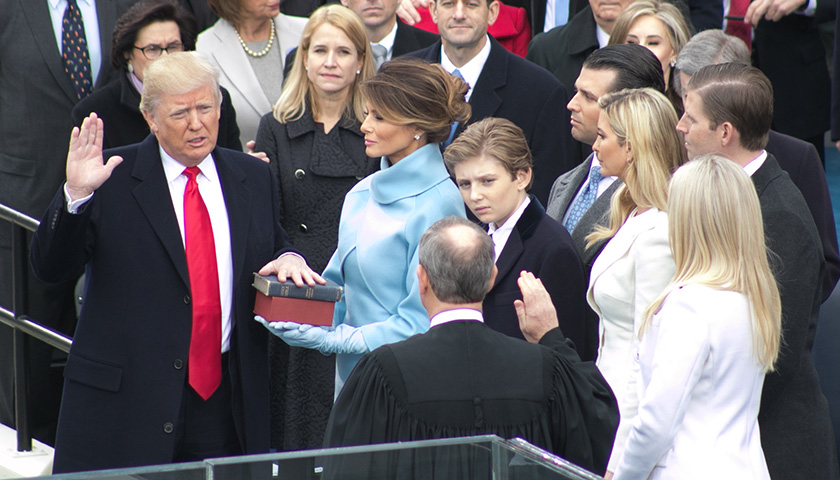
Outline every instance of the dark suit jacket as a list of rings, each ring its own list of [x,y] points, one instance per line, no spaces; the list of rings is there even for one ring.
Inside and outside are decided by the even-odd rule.
[[[63,399],[58,429],[54,471],[64,472],[172,462],[175,447],[172,426],[177,425],[186,378],[191,322],[190,289],[185,252],[155,138],[151,136],[141,143],[104,152],[106,156],[120,154],[125,159],[76,216],[67,213],[63,190],[56,195],[33,239],[31,257],[35,272],[46,281],[62,281],[86,264],[85,302],[66,367]],[[253,321],[254,290],[250,287],[252,272],[291,247],[280,224],[274,179],[267,164],[239,152],[216,147],[213,153],[229,215],[234,284],[231,315],[233,324],[229,364],[233,393],[233,415],[242,446],[248,454],[268,451],[268,366],[266,329]]]
[[[576,250],[582,260],[585,278],[585,284],[588,288],[592,266],[595,260],[609,239],[600,240],[590,248],[586,248],[586,242],[585,237],[593,231],[597,225],[607,227],[609,223],[610,202],[613,194],[623,183],[617,179],[610,187],[599,196],[579,221],[571,235]],[[592,153],[588,158],[574,169],[558,178],[552,187],[547,208],[547,215],[561,223],[577,193],[587,179],[591,165]],[[585,311],[586,339],[582,357],[587,360],[596,360],[599,342],[598,335],[598,327],[599,317],[587,303]]]
[[[593,363],[580,361],[570,342],[565,341],[559,328],[545,335],[541,345],[535,345],[503,335],[476,321],[455,321],[430,328],[428,332],[397,343],[383,346],[363,357],[348,379],[332,411],[325,441],[326,446],[357,445],[494,433],[504,438],[521,437],[593,472],[602,472],[605,468],[617,422],[617,408],[611,390]],[[438,474],[412,476],[387,475],[379,478],[441,478]],[[483,476],[449,474],[442,478],[488,478]]]
[[[599,48],[596,33],[596,25],[591,7],[587,6],[572,18],[566,25],[554,28],[547,32],[535,36],[530,43],[526,58],[549,71],[571,90],[579,74],[584,61],[591,53]]]
[[[799,191],[771,154],[752,177],[760,202],[772,269],[781,294],[783,341],[775,371],[766,375],[758,417],[762,444],[771,478],[781,478],[838,479],[837,459],[827,403],[821,391],[810,355],[822,296],[820,280],[824,270],[824,262],[818,234],[807,206]]]
[[[397,29],[394,42],[392,54],[392,58],[396,58],[427,47],[435,43],[440,39],[439,35],[406,24],[397,18]]]
[[[551,297],[558,314],[559,324],[566,337],[573,342],[580,356],[586,360],[583,355],[586,342],[584,319],[586,284],[580,259],[565,228],[553,219],[545,215],[545,210],[536,198],[531,195],[531,203],[527,206],[507,241],[496,263],[498,273],[494,285],[485,298],[483,305],[485,323],[493,329],[512,337],[523,339],[513,302],[522,297],[517,281],[522,270],[530,271],[541,280]]]
[[[71,112],[73,123],[80,127],[82,122],[91,112],[96,112],[99,117],[103,119],[104,126],[103,149],[118,147],[141,142],[150,134],[148,125],[139,108],[141,97],[128,78],[124,71],[116,79],[79,102]],[[235,114],[227,89],[221,88],[222,99],[217,146],[241,151],[242,147],[239,137],[239,129],[236,123]]]
[[[822,282],[822,301],[826,300],[831,294],[840,276],[840,259],[833,208],[824,171],[819,156],[812,144],[771,130],[765,150],[776,158],[779,164],[802,193],[814,220],[821,242],[827,270]]]
[[[0,70],[0,161],[0,202],[36,218],[40,217],[64,177],[69,133],[73,126],[70,117],[71,110],[78,101],[75,91],[64,70],[59,46],[56,42],[47,2],[24,0],[0,0]],[[134,2],[130,0],[98,0],[96,4],[99,27],[102,61],[95,88],[103,87],[111,80],[113,71],[110,67],[111,38],[115,20]]]
[[[70,113],[78,98],[64,70],[59,46],[56,41],[47,1],[36,0],[0,0],[0,203],[36,218],[41,216],[64,177],[69,135],[73,126]],[[72,304],[73,281],[58,285],[46,285],[36,281],[30,273],[28,311],[19,311],[48,326],[71,334],[76,319]],[[50,443],[50,435],[39,430],[54,430],[54,415],[49,382],[49,367],[52,350],[39,342],[33,342],[30,368],[31,392],[29,414],[35,434]],[[102,63],[95,84],[96,89],[107,84],[112,73],[110,66],[111,38],[115,21],[135,0],[96,0]],[[4,327],[0,332],[0,421],[12,426],[14,417],[12,354],[12,330]],[[0,224],[0,299],[0,305],[12,309],[11,260],[11,231],[4,221]]]
[[[762,70],[772,83],[774,92],[774,110],[773,129],[804,140],[823,135],[830,127],[830,82],[825,53],[818,26],[814,18],[793,13],[776,22],[762,19],[756,27],[752,44],[754,65]]]
[[[507,51],[493,37],[488,37],[491,44],[490,54],[477,81],[473,87],[469,103],[473,109],[467,125],[489,117],[501,117],[511,121],[522,129],[533,155],[534,169],[534,182],[531,191],[542,203],[546,203],[553,180],[572,168],[577,162],[570,162],[573,142],[569,127],[569,112],[565,107],[568,101],[565,87],[544,70]],[[410,54],[433,63],[440,63],[441,43],[439,41],[427,48]],[[467,126],[459,125],[458,134]]]

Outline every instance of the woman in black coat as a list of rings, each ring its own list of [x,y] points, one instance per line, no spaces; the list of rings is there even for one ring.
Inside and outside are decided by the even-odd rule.
[[[144,0],[135,4],[117,21],[114,29],[111,62],[115,70],[120,72],[118,77],[102,88],[95,91],[76,105],[71,113],[74,124],[78,127],[90,113],[95,112],[104,121],[103,149],[112,148],[142,142],[150,133],[148,125],[139,109],[144,68],[163,54],[194,50],[197,31],[196,22],[193,16],[172,0]],[[217,145],[241,151],[242,146],[239,140],[239,132],[229,94],[221,87],[222,99]]]
[[[495,246],[497,274],[495,282],[483,301],[483,315],[485,324],[495,330],[513,337],[523,339],[513,301],[523,299],[517,282],[523,270],[531,272],[540,279],[550,295],[558,315],[559,325],[566,338],[573,341],[579,354],[583,352],[585,333],[585,301],[586,285],[582,264],[567,230],[547,214],[535,196],[526,193],[533,182],[532,157],[522,130],[508,120],[490,117],[468,127],[444,152],[444,159],[457,184],[466,205],[481,222],[486,224]]]
[[[365,106],[358,86],[374,73],[373,61],[364,27],[360,19],[346,7],[333,4],[315,10],[305,28],[290,74],[286,78],[283,91],[272,112],[261,118],[254,150],[267,154],[272,168],[279,180],[282,223],[293,244],[307,259],[314,270],[322,272],[337,245],[339,218],[345,194],[361,179],[377,170],[380,162],[365,155],[364,137],[360,130]],[[290,347],[272,335],[272,447],[281,450],[294,450],[321,446],[334,394],[334,354],[328,357],[313,349]]]

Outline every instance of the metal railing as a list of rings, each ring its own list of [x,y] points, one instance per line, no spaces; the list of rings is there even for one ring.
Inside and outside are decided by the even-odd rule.
[[[32,337],[66,353],[70,350],[72,339],[41,325],[27,316],[28,308],[28,277],[30,270],[28,266],[29,248],[26,231],[33,232],[40,226],[38,221],[20,212],[0,204],[0,219],[10,223],[12,235],[12,300],[11,311],[0,305],[0,322],[14,329],[14,344],[15,412],[15,420],[17,432],[17,451],[32,451],[32,435],[29,423],[29,339]]]

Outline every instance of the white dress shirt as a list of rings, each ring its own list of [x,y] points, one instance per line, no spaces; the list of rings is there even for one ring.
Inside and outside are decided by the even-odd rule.
[[[393,27],[389,33],[378,42],[370,42],[372,46],[377,44],[383,47],[387,50],[386,61],[391,60],[393,55],[393,46],[394,46],[397,28],[397,23],[395,22]]]
[[[464,80],[470,87],[464,99],[468,102],[474,87],[480,76],[484,66],[489,56],[491,48],[491,43],[488,38],[485,38],[485,43],[481,50],[471,59],[467,63],[460,67],[456,67],[446,54],[443,45],[441,47],[441,66],[451,74],[456,68]]]
[[[520,205],[502,225],[497,228],[492,222],[488,226],[488,233],[491,237],[494,243],[495,261],[497,261],[507,242],[513,229],[526,208],[530,203],[530,197],[526,195],[526,197]]]
[[[208,210],[213,231],[219,280],[222,320],[222,352],[229,351],[232,325],[231,317],[233,286],[233,272],[230,231],[228,214],[222,191],[222,187],[212,155],[208,155],[198,166],[202,173],[196,177],[201,196]],[[183,174],[185,166],[167,154],[161,146],[159,150],[182,240],[184,243],[184,194],[188,178]]]

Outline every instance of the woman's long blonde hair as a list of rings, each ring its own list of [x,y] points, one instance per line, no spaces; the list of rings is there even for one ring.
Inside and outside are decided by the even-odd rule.
[[[611,198],[609,227],[598,226],[586,238],[588,248],[598,241],[611,238],[635,209],[656,208],[660,210],[666,210],[668,182],[673,171],[685,162],[687,158],[681,135],[676,131],[677,115],[669,100],[661,93],[651,88],[623,90],[600,97],[601,116],[606,116],[620,146],[630,143],[631,159],[625,170],[624,183]]]
[[[283,123],[300,119],[308,107],[311,107],[313,116],[317,118],[319,108],[317,97],[313,92],[314,88],[308,77],[304,61],[309,49],[313,35],[318,28],[325,24],[329,24],[343,31],[354,45],[359,58],[363,59],[362,66],[350,88],[346,116],[362,122],[364,118],[364,100],[360,87],[361,83],[374,75],[374,62],[364,25],[359,17],[350,9],[339,4],[329,4],[319,8],[312,13],[303,31],[291,71],[285,81],[281,95],[273,107],[273,116],[278,122]]]
[[[748,298],[752,309],[753,348],[757,359],[768,371],[772,371],[781,345],[781,306],[778,288],[770,269],[759,200],[752,182],[739,165],[732,161],[715,155],[706,155],[697,158],[679,169],[674,175],[670,183],[668,214],[669,218],[669,241],[676,267],[675,275],[661,295],[647,307],[643,315],[639,336],[643,335],[651,320],[669,294],[684,285],[697,284],[717,289],[740,292]]]

